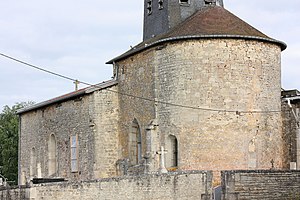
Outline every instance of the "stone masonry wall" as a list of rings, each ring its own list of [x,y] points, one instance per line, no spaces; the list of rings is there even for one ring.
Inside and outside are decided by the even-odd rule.
[[[157,100],[177,105],[158,103],[158,121],[160,132],[166,137],[173,134],[178,140],[178,156],[180,169],[213,170],[217,171],[225,169],[270,169],[273,161],[275,168],[283,169],[283,146],[281,126],[281,112],[280,91],[281,87],[280,58],[281,51],[280,47],[274,44],[250,40],[216,39],[205,39],[201,40],[189,40],[170,43],[161,47],[159,51],[153,49],[156,53],[154,59]]]
[[[222,188],[223,192],[222,197],[223,200],[265,200],[300,199],[300,171],[277,171],[268,170],[264,171],[222,171]]]
[[[107,90],[102,90],[95,92],[93,96],[94,100],[94,126],[93,128],[95,132],[94,141],[95,148],[95,152],[93,152],[95,160],[94,166],[95,174],[95,178],[102,178],[113,177],[117,175],[116,162],[120,156],[118,150],[119,138],[118,123],[119,113],[118,98],[118,94],[110,91],[117,91],[117,87],[112,87]]]
[[[136,119],[139,125],[141,133],[142,147],[142,158],[145,154],[146,150],[146,129],[149,124],[151,120],[155,119],[155,105],[153,101],[144,100],[146,99],[155,100],[154,93],[154,87],[155,83],[154,76],[154,62],[155,52],[151,50],[149,51],[147,50],[117,63],[116,64],[118,67],[118,76],[119,96],[120,116],[119,120],[120,140],[120,146],[119,151],[123,159],[129,158],[129,149],[128,145],[129,137],[133,123],[134,119]]]
[[[87,180],[115,175],[116,171],[115,163],[117,159],[117,155],[114,151],[117,145],[117,110],[118,112],[116,94],[104,90],[102,91],[97,91],[59,103],[53,104],[40,109],[21,114],[20,153],[20,184],[24,184],[34,177],[45,178],[59,177],[69,180]],[[48,154],[48,142],[51,134],[54,134],[56,139],[56,163],[57,172],[53,176],[49,176],[48,169],[48,163],[49,159]],[[70,137],[78,135],[78,172],[71,173],[71,154]],[[34,176],[30,174],[31,156],[31,151],[35,147],[36,172]],[[114,86],[110,89],[116,90]],[[106,150],[101,150],[105,146]]]
[[[282,115],[283,127],[282,125],[283,136],[285,143],[285,153],[284,151],[285,157],[285,162],[286,168],[290,169],[290,162],[294,162],[294,164],[297,160],[297,156],[296,153],[297,149],[296,134],[296,122],[291,110],[286,101],[285,103],[283,100],[282,105]]]
[[[173,200],[177,199],[184,200],[210,200],[212,192],[212,171],[187,171],[167,174],[157,174],[125,177],[121,177],[93,180],[87,181],[55,183],[32,185],[27,188],[12,188],[4,190],[0,188],[0,200],[14,200],[18,199],[27,200],[38,200],[42,199],[47,200],[63,200],[68,199],[79,200],[84,199],[88,200],[101,199],[108,199],[121,200],[125,199],[148,200]],[[286,171],[264,170],[248,171],[244,169],[239,171],[222,171],[222,200],[262,200],[300,199],[300,171]]]
[[[71,168],[70,137],[78,134],[80,162],[79,166],[80,176],[83,179],[89,179],[93,177],[93,164],[89,164],[94,162],[94,144],[93,146],[94,135],[93,130],[89,127],[91,116],[89,112],[89,106],[93,104],[91,95],[87,95],[85,96],[48,106],[42,109],[28,112],[21,115],[21,128],[20,139],[21,143],[20,152],[20,168],[21,170],[20,175],[24,181],[25,176],[28,182],[31,177],[30,172],[31,151],[34,147],[36,154],[37,171],[41,171],[41,174],[36,173],[35,177],[49,178],[48,169],[48,143],[50,135],[54,134],[56,139],[57,151],[56,149],[57,172],[53,177],[63,177],[71,180],[75,180],[79,179],[79,173],[71,173]],[[20,184],[24,184],[23,180]]]
[[[8,188],[1,188],[0,186],[0,200],[30,200],[29,195],[29,189],[24,187],[25,188],[17,188],[19,187],[12,188],[6,189]]]
[[[133,177],[128,177],[105,179],[101,179],[96,181],[84,182],[62,183],[38,185],[30,189],[30,196],[31,200],[36,200],[40,199],[47,200],[63,200],[67,199],[78,200],[110,199],[119,200],[141,200],[139,199],[148,200],[173,200],[177,199],[184,200],[192,200],[196,199],[209,200],[212,192],[211,187],[212,176],[211,172],[203,171],[196,171],[192,172],[185,172],[173,174],[161,175],[149,175]]]

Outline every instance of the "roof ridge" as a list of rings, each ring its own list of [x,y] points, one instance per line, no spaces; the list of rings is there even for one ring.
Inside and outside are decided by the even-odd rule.
[[[111,79],[112,80],[104,81],[100,83],[83,88],[76,91],[73,91],[53,98],[33,105],[25,108],[23,108],[17,111],[17,114],[21,114],[27,112],[38,109],[39,108],[54,104],[55,103],[63,102],[69,99],[75,98],[86,94],[89,94],[95,91],[104,89],[115,85],[118,84],[117,80]]]

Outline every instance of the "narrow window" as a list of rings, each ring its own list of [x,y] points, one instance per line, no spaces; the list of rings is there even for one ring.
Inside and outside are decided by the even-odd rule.
[[[129,158],[131,165],[135,165],[139,164],[140,159],[141,161],[142,156],[142,152],[141,135],[140,128],[138,123],[136,119],[133,122],[131,129],[131,131],[129,137]]]
[[[71,136],[71,172],[78,172],[78,135],[74,135],[76,136]]]
[[[158,5],[160,10],[163,9],[163,0],[158,0]]]
[[[36,177],[37,173],[37,168],[36,155],[36,151],[34,147],[31,149],[30,158],[30,176],[32,177]]]
[[[148,0],[147,3],[147,13],[148,15],[152,14],[152,0]]]
[[[176,137],[172,135],[169,135],[166,141],[166,148],[167,152],[166,157],[166,167],[170,169],[171,168],[177,168],[178,166],[178,142]]]
[[[179,3],[182,5],[189,5],[190,4],[190,0],[179,0]]]
[[[54,176],[56,173],[57,160],[56,155],[56,147],[57,149],[56,143],[56,139],[54,135],[55,134],[51,134],[49,139],[48,146],[48,170],[49,176]]]
[[[216,4],[216,0],[205,0],[205,5],[210,5],[214,4],[215,5]]]

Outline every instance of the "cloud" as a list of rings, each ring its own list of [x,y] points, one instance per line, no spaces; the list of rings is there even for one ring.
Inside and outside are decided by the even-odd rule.
[[[105,62],[119,55],[142,40],[143,0],[119,1],[89,0],[84,1],[72,0],[59,1],[55,0],[29,0],[23,1],[11,0],[0,2],[0,52],[5,53],[31,63],[59,73],[93,83],[101,82],[108,79],[112,76],[111,66],[106,66]],[[250,1],[230,0],[224,0],[226,8],[258,29],[276,39],[282,40],[288,44],[288,48],[282,55],[283,77],[283,85],[287,88],[300,88],[300,84],[297,79],[300,75],[299,64],[299,52],[300,46],[298,36],[300,32],[299,21],[300,15],[298,11],[300,0],[292,0],[287,2],[266,0],[262,1],[254,0]],[[73,83],[41,72],[0,57],[0,89],[5,95],[0,97],[0,107],[11,102],[16,102],[18,97],[22,101],[32,100],[37,102],[58,96],[74,89]]]

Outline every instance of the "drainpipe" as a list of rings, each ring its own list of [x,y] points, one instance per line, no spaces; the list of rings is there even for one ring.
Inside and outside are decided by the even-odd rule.
[[[296,123],[296,151],[296,169],[299,170],[300,170],[300,120],[297,114],[299,114],[294,111],[294,110],[291,104],[290,99],[287,99],[288,104],[292,111],[292,113],[295,119]]]

